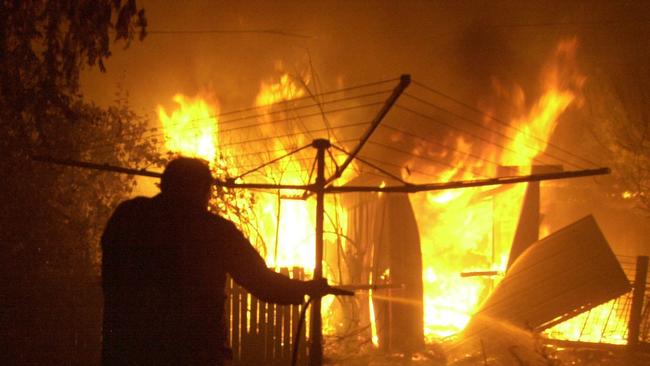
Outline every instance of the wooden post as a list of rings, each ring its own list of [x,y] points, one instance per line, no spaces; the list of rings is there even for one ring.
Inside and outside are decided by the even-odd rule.
[[[232,278],[228,275],[226,285],[226,289],[225,293],[227,297],[226,297],[224,313],[225,317],[224,321],[226,325],[226,333],[227,341],[232,349],[232,307],[233,291],[232,286],[233,288],[233,282]]]
[[[277,360],[281,359],[282,353],[282,335],[283,313],[283,306],[275,303],[275,316],[273,332],[274,352],[274,359]]]
[[[632,351],[634,351],[639,342],[639,338],[642,314],[644,303],[645,292],[649,258],[648,256],[638,256],[637,259],[632,301],[630,317],[628,325],[628,348]]]
[[[294,305],[296,306],[291,306],[291,315],[290,313],[291,321],[291,343],[291,349],[296,346],[294,343],[297,336],[300,340],[299,346],[302,348],[304,345],[304,325],[302,330],[302,334],[297,335],[296,330],[297,325],[299,321],[300,311],[301,310],[299,305]],[[292,267],[292,278],[302,280],[304,279],[302,268],[298,267]],[[299,352],[299,357],[302,356]],[[291,358],[291,352],[289,356]]]
[[[282,347],[282,351],[280,357],[283,363],[289,363],[291,356],[291,326],[291,310],[294,305],[286,305],[282,307],[282,322],[279,327],[282,329],[282,335],[281,339],[276,340],[281,343]],[[289,277],[289,267],[283,267],[280,272],[285,276]]]
[[[323,139],[317,139],[313,141],[312,146],[317,149],[317,154],[316,158],[317,164],[317,170],[316,181],[314,185],[314,190],[316,194],[317,203],[316,208],[316,229],[315,258],[314,279],[323,279],[322,263],[323,259],[323,242],[324,220],[324,201],[326,180],[325,175],[325,151],[331,146],[329,140]],[[321,298],[314,298],[312,304],[310,334],[310,348],[309,357],[310,359],[309,366],[321,366],[323,361],[322,344]]]
[[[266,303],[266,325],[265,340],[266,350],[265,352],[267,361],[272,361],[274,357],[274,338],[273,340],[274,333],[275,309],[276,305],[271,303]]]
[[[259,350],[263,350],[263,341],[260,341],[260,336],[258,330],[259,318],[258,314],[258,310],[260,303],[259,299],[251,296],[250,310],[250,327],[248,332],[249,342],[247,351],[251,354],[248,357],[251,362],[259,364],[263,359],[263,351],[261,356]]]
[[[233,283],[232,290],[232,308],[232,334],[231,345],[233,354],[233,358],[238,360],[241,359],[240,344],[240,314],[241,300],[240,287]]]
[[[299,355],[299,359],[307,360],[308,351],[307,353],[308,346],[306,341],[307,339],[306,334],[307,336],[307,327],[304,323],[302,328],[301,326],[301,331],[299,336],[301,340],[300,342]],[[299,320],[299,315],[302,310],[303,312],[303,304],[297,307],[296,313],[297,313],[295,324],[297,324]],[[298,275],[298,279],[303,280],[305,279],[304,269],[299,267]],[[307,315],[305,314],[305,320]],[[309,310],[304,310],[307,311]]]
[[[248,319],[248,310],[249,308],[248,299],[250,295],[248,293],[243,287],[238,286],[240,290],[240,325],[240,360],[246,360],[249,356],[247,351],[249,348],[249,343],[250,339],[248,335],[247,329]]]

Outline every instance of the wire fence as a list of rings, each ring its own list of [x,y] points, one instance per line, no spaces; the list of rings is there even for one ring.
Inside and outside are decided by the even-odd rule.
[[[579,342],[624,344],[628,343],[630,316],[632,311],[633,293],[636,285],[634,282],[637,264],[635,256],[617,256],[623,270],[630,281],[632,289],[626,293],[606,303],[593,308],[545,332],[545,333],[553,338]],[[650,290],[650,276],[647,276],[645,290],[643,297],[643,307],[641,313],[639,337],[640,342],[650,343]]]

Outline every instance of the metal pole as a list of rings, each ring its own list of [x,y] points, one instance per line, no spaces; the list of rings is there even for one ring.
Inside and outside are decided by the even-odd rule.
[[[420,184],[412,184],[400,186],[388,186],[382,187],[374,186],[329,186],[325,189],[326,193],[346,193],[369,192],[400,193],[411,193],[440,190],[464,188],[495,185],[512,184],[519,183],[572,178],[610,174],[610,168],[593,169],[555,173],[550,173],[534,174],[522,176],[502,177],[473,180],[453,181],[440,183]]]
[[[348,157],[336,170],[336,172],[326,181],[329,183],[342,176],[344,171],[360,151],[366,143],[401,95],[411,82],[411,78],[409,74],[401,75],[399,84],[394,89],[392,93],[388,98],[362,137],[357,145],[348,156]]]
[[[593,169],[555,173],[535,174],[523,176],[503,177],[474,180],[453,181],[449,182],[424,184],[410,184],[399,186],[376,187],[368,186],[330,186],[324,189],[326,193],[347,193],[370,192],[401,193],[412,193],[439,190],[519,183],[582,177],[610,174],[610,168]],[[41,156],[33,156],[33,160],[52,164],[134,175],[160,178],[161,172],[133,169],[110,165]],[[214,184],[219,187],[247,189],[302,190],[316,192],[317,188],[313,184],[303,185],[284,185],[269,183],[237,183],[232,180],[221,181],[216,179]],[[328,184],[326,180],[324,185]]]
[[[326,178],[325,177],[325,152],[330,146],[329,140],[323,139],[317,139],[313,141],[312,146],[317,149],[317,171],[316,180],[314,187],[317,202],[316,209],[316,223],[315,258],[314,279],[323,279],[323,270],[322,266],[323,258],[323,242],[324,220],[324,202]],[[321,366],[323,362],[321,302],[321,298],[315,298],[312,303],[311,315],[309,365],[312,366]]]
[[[630,350],[634,350],[639,341],[640,328],[641,318],[643,307],[648,269],[649,257],[647,256],[637,256],[636,269],[630,317],[628,325],[628,345]]]

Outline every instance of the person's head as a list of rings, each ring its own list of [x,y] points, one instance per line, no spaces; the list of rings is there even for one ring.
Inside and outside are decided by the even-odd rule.
[[[194,158],[180,157],[171,161],[166,167],[162,175],[160,183],[161,194],[167,199],[176,203],[188,206],[206,208],[209,199],[213,180],[209,166],[204,160]]]

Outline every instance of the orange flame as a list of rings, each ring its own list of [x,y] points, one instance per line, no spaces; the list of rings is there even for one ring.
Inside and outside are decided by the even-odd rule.
[[[315,254],[314,250],[315,236],[314,226],[315,220],[315,206],[313,201],[289,200],[280,200],[276,197],[265,195],[259,205],[266,222],[265,241],[277,247],[269,251],[266,259],[268,264],[275,267],[284,267],[299,266],[305,268],[309,273],[314,268]],[[305,91],[292,80],[288,74],[284,74],[275,82],[261,82],[259,91],[256,97],[256,106],[265,107],[264,114],[260,119],[268,124],[261,126],[262,130],[267,130],[271,135],[273,128],[270,114],[273,104],[289,101],[304,95]],[[269,180],[289,184],[300,184],[304,183],[299,173],[302,169],[300,163],[295,160],[288,159],[283,161],[282,168],[267,173]],[[274,139],[271,146],[268,159],[274,159],[289,153],[292,148],[284,145],[280,139]]]
[[[461,277],[459,272],[477,270],[505,270],[526,186],[520,185],[501,188],[499,193],[492,192],[492,188],[479,188],[423,193],[410,196],[418,220],[422,247],[423,267],[425,335],[429,341],[459,332],[464,328],[480,303],[501,278]],[[516,90],[513,104],[519,108],[519,116],[509,121],[513,129],[505,149],[484,149],[480,155],[504,166],[517,166],[520,174],[525,174],[545,150],[560,117],[567,108],[580,102],[579,91],[585,79],[572,66],[576,40],[560,43],[553,58],[543,73],[541,96],[529,107],[525,108],[523,91]],[[309,272],[314,266],[314,238],[315,205],[313,201],[281,200],[275,195],[258,195],[255,200],[256,226],[266,247],[266,262],[273,267],[301,266]],[[202,99],[176,95],[173,100],[180,106],[169,115],[162,106],[157,109],[165,134],[165,146],[170,151],[204,158],[214,164],[218,146],[217,132],[218,108]],[[273,82],[262,82],[254,104],[264,108],[260,118],[262,133],[271,133],[274,128],[270,112],[274,103],[288,102],[307,93],[286,74]],[[458,156],[452,164],[455,168],[434,172],[444,180],[472,178],[467,167],[486,176],[495,175],[496,168],[469,161],[468,157]],[[299,162],[290,160],[284,165],[284,171],[275,170],[268,173],[270,181],[291,184],[305,183],[297,172],[304,169]],[[298,136],[291,146],[286,145],[279,139],[272,140],[268,160],[274,159],[307,142]],[[555,337],[571,337],[582,324],[579,320],[558,325],[546,334]],[[469,151],[472,147],[471,143],[460,137],[454,141],[459,151]],[[345,212],[336,207],[341,222],[346,223]],[[325,330],[330,332],[333,328],[325,315]],[[346,232],[344,227],[333,228],[330,222],[329,231]],[[377,336],[375,325],[371,324],[374,344]],[[323,309],[327,313],[328,304],[323,303]],[[242,152],[228,151],[233,156]],[[602,311],[594,309],[593,314]]]
[[[565,322],[558,324],[543,333],[550,338],[574,341],[617,344],[627,344],[626,336],[627,326],[626,318],[616,306],[616,300],[611,301],[600,305]]]
[[[178,153],[186,156],[202,158],[214,164],[218,145],[217,134],[217,120],[218,108],[199,98],[194,99],[186,97],[181,94],[173,96],[173,100],[179,107],[169,115],[163,106],[158,106],[158,115],[163,127],[165,143],[165,147],[171,152]]]
[[[509,251],[514,235],[526,185],[521,184],[502,188],[500,193],[491,193],[492,188],[480,188],[428,193],[413,196],[412,201],[418,217],[428,225],[420,225],[424,274],[425,336],[430,340],[457,333],[464,328],[480,303],[501,278],[469,277],[461,279],[459,272],[495,270],[503,272],[507,263]],[[520,175],[530,173],[530,168],[545,150],[561,114],[578,100],[577,92],[585,79],[577,73],[569,73],[564,62],[572,62],[576,41],[561,42],[549,66],[544,70],[542,82],[543,92],[536,102],[509,123],[515,132],[502,150],[485,148],[481,155],[497,161],[503,166],[518,166]],[[460,171],[460,167],[473,167],[472,171],[488,176],[496,174],[496,168],[469,163],[460,157],[453,164],[456,168],[436,173],[444,179],[469,178],[468,174]],[[512,105],[523,107],[523,92],[518,88],[513,94],[516,98]],[[456,143],[459,151],[468,151],[471,145],[459,137]]]

